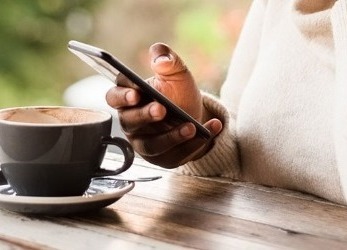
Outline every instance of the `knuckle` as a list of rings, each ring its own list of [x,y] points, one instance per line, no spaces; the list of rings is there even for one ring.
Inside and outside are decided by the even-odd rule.
[[[115,99],[115,94],[116,94],[114,90],[114,88],[110,88],[112,89],[109,89],[106,93],[105,97],[108,104],[113,107],[113,104],[116,98]]]
[[[124,100],[122,103],[122,101],[125,97],[125,96],[117,87],[113,87],[106,93],[106,97],[105,97],[108,104],[109,105],[114,108],[118,109],[118,108],[122,107]]]
[[[143,108],[138,109],[137,113],[137,117],[138,117],[140,121],[145,122],[150,121],[151,116],[150,113],[150,105],[148,105]]]

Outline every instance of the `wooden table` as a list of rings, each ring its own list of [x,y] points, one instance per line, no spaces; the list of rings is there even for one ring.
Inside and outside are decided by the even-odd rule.
[[[347,207],[335,205],[317,198],[298,193],[217,178],[203,178],[179,175],[174,172],[153,166],[137,158],[131,170],[138,175],[163,175],[162,179],[146,183],[136,183],[135,188],[118,201],[109,206],[98,211],[66,216],[55,216],[25,215],[0,209],[0,249],[146,249],[280,249],[347,249]],[[109,154],[105,166],[119,160],[119,155]]]

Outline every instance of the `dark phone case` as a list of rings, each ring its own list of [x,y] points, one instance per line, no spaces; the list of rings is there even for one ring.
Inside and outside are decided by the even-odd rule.
[[[184,122],[192,122],[196,126],[198,135],[207,140],[211,140],[211,133],[197,121],[179,107],[174,104],[163,95],[151,86],[134,72],[109,53],[99,48],[83,43],[75,41],[70,41],[68,45],[69,50],[78,56],[81,60],[85,62],[101,74],[105,76],[115,83],[117,75],[120,72],[140,88],[140,90],[148,96],[165,106],[170,117],[164,120],[170,125],[176,126]]]

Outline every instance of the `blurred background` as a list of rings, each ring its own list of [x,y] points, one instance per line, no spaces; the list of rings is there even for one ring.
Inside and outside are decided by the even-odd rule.
[[[145,79],[151,76],[147,52],[150,45],[156,42],[163,42],[171,46],[184,60],[193,73],[200,88],[212,93],[217,94],[224,79],[231,55],[250,4],[251,0],[118,0],[15,0],[2,0],[0,11],[0,108],[12,106],[31,105],[63,105],[63,94],[67,87],[79,80],[96,73],[67,50],[67,41],[72,40],[77,40],[95,45],[103,48],[115,55]]]

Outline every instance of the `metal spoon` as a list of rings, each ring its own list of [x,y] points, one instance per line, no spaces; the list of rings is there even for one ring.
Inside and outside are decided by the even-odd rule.
[[[96,177],[92,179],[95,180],[112,180],[127,181],[142,182],[153,181],[162,178],[162,176],[157,176],[139,177],[129,177],[118,175],[116,176],[112,176]],[[2,173],[1,168],[0,170],[0,185],[7,184],[7,182]]]
[[[162,178],[162,176],[157,176],[139,177],[129,177],[118,175],[116,176],[112,176],[96,177],[92,179],[95,180],[112,180],[127,181],[142,182],[153,181]]]

